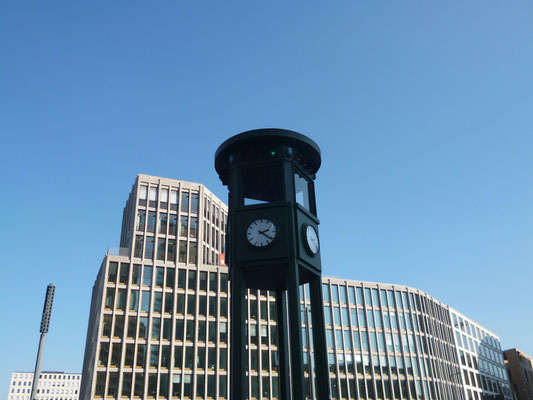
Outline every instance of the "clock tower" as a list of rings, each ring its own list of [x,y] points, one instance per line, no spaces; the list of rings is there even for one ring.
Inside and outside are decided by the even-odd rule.
[[[304,384],[302,321],[303,306],[300,302],[299,291],[301,285],[308,283],[310,291],[313,340],[314,346],[311,356],[314,361],[315,373],[314,379],[317,399],[329,399],[329,377],[322,295],[319,226],[314,189],[315,175],[321,164],[320,150],[317,144],[309,138],[296,132],[282,129],[259,129],[238,134],[225,141],[217,150],[215,156],[215,167],[223,184],[229,188],[229,204],[227,260],[230,269],[231,293],[231,376],[230,393],[232,400],[243,400],[247,398],[246,362],[245,297],[246,289],[270,290],[276,293],[278,321],[278,344],[280,360],[280,396],[282,400],[304,400]]]

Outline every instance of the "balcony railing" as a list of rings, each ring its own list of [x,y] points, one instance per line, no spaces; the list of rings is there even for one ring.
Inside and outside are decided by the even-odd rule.
[[[128,248],[119,247],[109,246],[106,253],[108,255],[125,256],[129,256],[130,254],[130,249]]]

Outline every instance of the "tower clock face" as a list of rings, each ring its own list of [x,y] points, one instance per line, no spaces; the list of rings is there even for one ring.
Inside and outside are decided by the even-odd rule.
[[[318,235],[316,230],[313,226],[309,225],[306,225],[305,230],[305,242],[307,249],[312,255],[316,255],[318,252],[320,247]]]
[[[276,227],[274,223],[270,220],[263,218],[254,221],[248,226],[246,236],[247,239],[250,244],[255,247],[263,247],[267,246],[273,242],[276,236]]]

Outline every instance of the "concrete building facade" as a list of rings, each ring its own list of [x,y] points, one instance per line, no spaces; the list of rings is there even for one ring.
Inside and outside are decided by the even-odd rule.
[[[78,400],[81,380],[81,373],[69,373],[54,371],[43,371],[39,376],[39,382],[36,395],[36,400]],[[12,375],[7,400],[30,400],[34,372],[13,372]]]
[[[512,391],[515,398],[515,400],[533,400],[533,360],[528,355],[515,348],[504,351],[503,355],[508,373]]]
[[[199,184],[139,174],[124,209],[120,248],[110,249],[105,257],[94,285],[84,361],[81,394],[83,400],[98,398],[163,399],[228,399],[229,349],[229,295],[228,272],[224,262],[227,207],[206,188]],[[323,290],[326,330],[332,399],[397,399],[480,400],[497,394],[512,400],[497,336],[426,293],[406,286],[328,278],[323,278]],[[250,399],[279,399],[279,376],[276,305],[273,292],[255,290],[247,293],[247,345],[248,395]],[[306,310],[310,303],[307,286],[301,287],[302,326],[307,397],[314,398],[313,362],[310,329]]]

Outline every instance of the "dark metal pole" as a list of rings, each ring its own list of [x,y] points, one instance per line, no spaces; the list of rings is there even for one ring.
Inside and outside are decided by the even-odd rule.
[[[315,391],[314,372],[314,358],[312,350],[313,346],[312,345],[312,341],[310,321],[311,321],[310,314],[310,307],[305,306],[303,310],[304,310],[306,330],[307,343],[309,367],[309,381],[310,399],[316,399]]]
[[[301,317],[299,291],[299,267],[296,261],[289,265],[288,289],[289,327],[289,336],[291,352],[291,378],[292,400],[304,400],[304,395],[303,389],[304,382],[303,359],[303,345],[301,327]]]
[[[289,359],[289,347],[287,331],[288,322],[287,313],[286,292],[282,289],[278,289],[276,292],[277,318],[278,347],[279,367],[280,400],[290,400]]]
[[[231,366],[230,387],[231,398],[235,400],[244,400],[247,394],[246,385],[246,341],[245,320],[246,316],[245,309],[246,304],[245,295],[245,283],[240,269],[236,268],[232,268],[231,285],[231,317],[232,319],[230,327],[231,348],[230,355]]]
[[[39,376],[41,371],[41,367],[42,353],[43,353],[46,336],[43,332],[40,337],[38,352],[35,368],[33,377],[32,388],[30,399],[35,400],[37,392],[39,380]]]
[[[41,370],[42,353],[43,353],[46,336],[47,331],[48,333],[53,302],[55,287],[52,283],[47,288],[45,300],[43,310],[40,331],[41,332],[38,351],[35,369],[32,384],[32,388],[31,393],[30,400],[35,400],[38,388],[39,379]]]
[[[317,275],[310,280],[310,288],[311,310],[313,329],[312,328],[313,336],[314,353],[316,369],[316,391],[317,399],[330,399],[328,362],[327,357],[327,347],[325,331],[325,324],[323,307],[322,284],[321,277]]]

